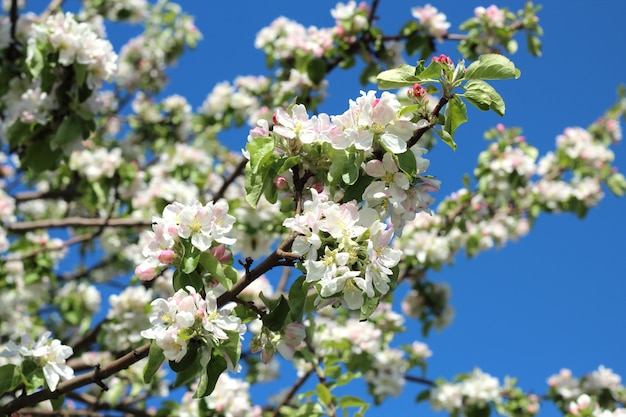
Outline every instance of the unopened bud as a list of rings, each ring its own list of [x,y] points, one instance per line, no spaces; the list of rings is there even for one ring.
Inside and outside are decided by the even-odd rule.
[[[305,327],[302,323],[293,322],[288,324],[283,328],[282,333],[282,339],[287,345],[295,348],[303,341],[306,336]]]
[[[265,344],[261,353],[261,359],[264,364],[267,364],[274,358],[275,354],[275,349],[274,345],[270,342],[269,342]]]
[[[163,263],[164,264],[171,264],[174,260],[176,256],[175,252],[173,250],[169,249],[165,249],[159,253],[158,258],[159,262]]]
[[[274,179],[274,185],[277,190],[283,191],[289,188],[289,186],[288,182],[286,178],[281,176],[279,176]]]
[[[227,263],[231,260],[232,256],[232,252],[227,248],[225,244],[220,244],[220,245],[213,247],[210,251],[213,256],[221,263]]]

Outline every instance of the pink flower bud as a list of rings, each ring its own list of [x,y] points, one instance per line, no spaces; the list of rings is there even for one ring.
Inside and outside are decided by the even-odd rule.
[[[407,92],[408,96],[412,98],[419,99],[424,97],[428,94],[427,93],[426,89],[420,84],[419,83],[415,83],[412,88]]]
[[[210,249],[211,254],[221,263],[227,263],[231,260],[232,256],[232,252],[228,249],[227,249],[225,244],[221,244],[219,245],[214,247]]]
[[[148,281],[152,280],[155,276],[157,271],[156,272],[156,268],[152,267],[148,267],[142,264],[139,264],[135,269],[135,274],[140,280],[144,281]]]
[[[501,133],[503,133],[505,131],[505,127],[504,124],[500,123],[499,122],[496,126],[497,131]]]
[[[292,347],[296,347],[303,341],[306,336],[305,327],[302,323],[293,322],[288,324],[283,328],[282,333],[282,339],[288,346]]]
[[[281,176],[279,176],[275,178],[273,182],[276,189],[282,191],[286,190],[290,187],[289,186],[287,179]]]
[[[437,62],[441,64],[446,65],[451,68],[455,67],[451,59],[452,58],[450,58],[444,54],[442,54],[437,57],[433,57],[432,60],[432,61]]]
[[[163,263],[164,264],[171,264],[174,260],[176,256],[175,252],[173,250],[169,249],[165,249],[159,253],[158,258],[159,262]]]
[[[324,188],[324,184],[320,182],[319,182],[312,185],[311,188],[316,190],[318,193],[318,194],[323,192]]]

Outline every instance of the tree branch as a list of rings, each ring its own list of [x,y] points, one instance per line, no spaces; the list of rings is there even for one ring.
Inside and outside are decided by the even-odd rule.
[[[70,217],[59,219],[50,219],[16,223],[6,227],[7,232],[22,232],[39,229],[50,228],[77,227],[143,227],[152,225],[152,221],[148,220],[128,218],[92,218]]]

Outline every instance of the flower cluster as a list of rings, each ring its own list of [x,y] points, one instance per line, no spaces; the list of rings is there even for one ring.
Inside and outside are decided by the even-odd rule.
[[[110,151],[100,146],[94,150],[86,149],[73,151],[69,160],[69,168],[83,174],[90,181],[97,181],[103,178],[112,178],[116,171],[122,163],[121,148],[115,148]]]
[[[299,233],[292,246],[293,252],[306,258],[303,263],[307,271],[306,281],[315,284],[321,298],[345,302],[350,309],[361,309],[365,300],[364,296],[371,298],[385,294],[389,291],[394,268],[400,260],[401,252],[390,248],[389,244],[393,236],[393,229],[376,219],[374,209],[360,208],[353,202],[338,204],[329,200],[327,195],[319,194],[312,188],[312,199],[304,203],[303,213],[285,220],[284,226]]]
[[[498,379],[483,372],[479,369],[475,369],[467,378],[457,383],[445,382],[438,384],[430,391],[430,400],[432,407],[436,410],[445,410],[451,413],[457,413],[464,410],[464,408],[474,406],[483,407],[489,403],[499,401],[501,397],[501,388]]]
[[[237,336],[233,343],[239,344],[246,330],[239,317],[233,315],[231,310],[226,308],[218,310],[216,295],[211,291],[207,291],[205,298],[192,287],[187,287],[178,291],[168,299],[158,298],[151,303],[152,311],[149,319],[152,327],[141,332],[144,338],[153,339],[162,350],[166,358],[171,361],[180,362],[187,353],[191,343],[196,343],[208,348],[219,348],[233,342],[233,335]],[[237,369],[237,363],[229,363],[231,369]],[[224,353],[225,358],[230,357]]]
[[[425,6],[412,8],[411,12],[414,18],[418,19],[421,25],[422,25],[429,35],[441,41],[448,32],[448,28],[452,25],[447,21],[446,14],[439,12],[437,8],[427,3]]]
[[[75,63],[86,66],[86,83],[90,89],[94,89],[100,85],[102,81],[110,81],[117,71],[117,57],[110,42],[99,37],[89,24],[77,22],[72,13],[55,13],[42,23],[33,25],[33,36],[28,41],[28,55],[27,62],[31,63],[37,57],[41,50],[55,52],[59,55],[58,62],[64,66],[69,66]]]
[[[480,6],[475,8],[474,13],[475,17],[479,19],[484,19],[487,23],[488,26],[499,28],[503,27],[505,23],[505,14],[503,10],[499,8],[495,5],[491,5],[487,8]]]
[[[301,54],[312,55],[316,57],[321,57],[324,53],[332,48],[335,32],[334,28],[318,28],[314,26],[306,28],[300,24],[285,17],[279,17],[272,22],[270,26],[262,29],[257,35],[255,42],[255,47],[262,50],[268,55],[276,59],[288,59],[293,57],[296,53]]]
[[[9,341],[5,350],[0,353],[0,356],[6,357],[19,356],[24,360],[32,360],[42,370],[47,386],[51,391],[55,391],[58,384],[61,378],[66,380],[74,377],[74,370],[64,362],[73,354],[73,349],[69,346],[63,345],[60,340],[56,339],[49,340],[52,333],[48,331],[43,333],[37,341],[33,341],[27,336],[23,336],[19,345],[12,341]]]
[[[215,203],[211,202],[203,205],[197,200],[188,206],[177,202],[167,205],[163,211],[163,217],[153,217],[153,231],[146,233],[149,240],[143,250],[143,254],[146,258],[135,270],[136,275],[143,280],[152,280],[158,272],[180,258],[184,253],[184,244],[180,245],[181,239],[189,243],[196,251],[205,252],[220,244],[233,244],[236,240],[227,236],[233,226],[235,218],[228,214],[228,202],[221,200]]]
[[[357,5],[356,1],[351,0],[346,4],[339,2],[331,12],[332,17],[335,18],[336,24],[336,31],[338,35],[344,37],[361,31],[367,28],[368,24],[367,16],[369,12],[369,6],[364,2],[362,2]]]

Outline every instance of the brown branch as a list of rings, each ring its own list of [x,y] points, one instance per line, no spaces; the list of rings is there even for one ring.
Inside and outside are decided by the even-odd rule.
[[[417,130],[407,143],[407,148],[410,148],[414,146],[428,130],[434,127],[438,118],[439,114],[443,107],[449,100],[450,98],[444,95],[442,96],[430,115],[430,119],[428,125]]]
[[[17,204],[29,201],[41,199],[62,199],[67,201],[70,200],[76,196],[76,190],[72,187],[60,190],[38,191],[26,191],[18,193],[13,197]]]
[[[90,240],[97,234],[95,233],[88,233],[90,234],[79,235],[65,241],[61,244],[57,246],[44,246],[23,254],[18,257],[10,258],[13,260],[24,260],[35,256],[41,253],[49,251],[58,251],[64,249],[73,245],[79,243]]]
[[[247,164],[248,160],[244,158],[242,159],[234,170],[229,177],[225,179],[223,184],[217,192],[213,197],[213,200],[216,201],[223,197],[227,188],[236,180],[236,178],[243,174],[243,173]]]
[[[16,223],[6,227],[7,232],[23,232],[37,229],[50,228],[77,227],[143,227],[152,225],[152,221],[148,220],[128,218],[91,218],[69,217],[61,219],[50,219]]]
[[[52,392],[47,388],[43,389],[32,394],[19,397],[0,408],[0,415],[4,414],[8,415],[21,409],[28,405],[37,404],[46,400],[55,399],[64,394],[69,393],[82,387],[105,379],[124,369],[126,369],[143,358],[147,357],[151,343],[147,343],[133,350],[127,354],[112,362],[104,366],[90,372],[75,377],[58,385],[56,390]]]
[[[287,266],[283,268],[283,272],[281,276],[280,280],[277,286],[276,287],[276,292],[277,294],[281,294],[284,290],[286,287],[289,278],[291,274],[291,267]]]
[[[56,391],[52,392],[47,388],[29,395],[22,396],[0,407],[0,415],[5,414],[9,415],[27,406],[51,399],[55,399],[64,394],[69,393],[87,385],[94,383],[99,384],[105,379],[141,360],[148,355],[151,343],[149,342],[133,350],[108,364],[59,384]],[[281,264],[281,256],[275,251],[236,283],[230,291],[220,296],[217,301],[218,308],[222,307],[229,302],[234,300],[238,294],[256,279],[276,266]],[[291,244],[298,234],[293,233],[278,247],[282,251]]]
[[[434,382],[428,379],[420,377],[412,376],[413,375],[404,374],[404,379],[408,381],[426,385],[431,386],[435,386]]]
[[[53,14],[57,9],[60,9],[65,0],[52,0],[50,3],[41,15],[41,19],[44,20],[49,16]]]

